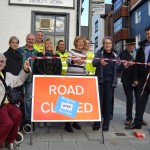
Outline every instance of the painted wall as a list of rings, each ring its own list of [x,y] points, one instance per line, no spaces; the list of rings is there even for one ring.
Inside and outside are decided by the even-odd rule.
[[[76,35],[76,19],[77,21],[76,14],[76,1],[78,0],[75,0],[75,9],[57,8],[47,7],[41,6],[43,7],[37,6],[32,6],[14,5],[9,5],[9,0],[1,0],[0,3],[0,43],[1,47],[0,48],[0,52],[5,52],[8,48],[9,45],[8,44],[9,38],[12,36],[16,36],[20,39],[20,43],[19,46],[21,46],[25,45],[25,39],[27,34],[32,32],[31,31],[32,26],[31,23],[32,15],[32,11],[53,12],[68,13],[70,14],[69,31],[69,38],[68,36],[69,42],[69,49],[73,48],[73,42]]]
[[[137,34],[141,34],[141,41],[145,39],[145,33],[144,31],[145,27],[150,26],[150,0],[148,3],[148,1],[146,2],[138,8],[133,12],[131,14],[131,19],[130,17],[131,21],[130,19],[131,24],[131,28],[130,30],[131,36],[135,37]],[[141,20],[140,22],[136,24],[135,21],[135,15],[137,10],[141,10]]]
[[[104,19],[99,17],[101,16],[99,15],[93,15],[92,18],[92,35],[91,39],[92,43],[95,43],[95,39],[98,35],[98,46],[95,50],[96,53],[97,51],[98,50],[102,47],[102,41],[104,37],[104,30],[105,32],[104,27]],[[95,32],[95,23],[98,19],[98,30],[99,31]]]

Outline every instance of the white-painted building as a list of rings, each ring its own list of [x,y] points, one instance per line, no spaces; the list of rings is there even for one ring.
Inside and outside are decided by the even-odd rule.
[[[53,40],[56,47],[56,45],[57,41],[61,39],[65,41],[67,49],[69,49],[73,48],[73,43],[75,36],[80,34],[80,16],[81,2],[77,0],[0,0],[0,43],[1,47],[0,48],[0,52],[4,52],[8,49],[9,45],[8,42],[10,37],[12,36],[16,36],[19,38],[20,42],[19,46],[21,46],[25,45],[26,35],[29,33],[34,33],[37,31],[43,31],[44,35],[44,39],[49,38]]]
[[[96,44],[95,45],[95,49],[94,51],[96,54],[97,50],[99,50],[102,46],[102,41],[104,37],[104,18],[101,18],[99,14],[96,14],[92,16],[92,38],[91,36],[92,43]]]

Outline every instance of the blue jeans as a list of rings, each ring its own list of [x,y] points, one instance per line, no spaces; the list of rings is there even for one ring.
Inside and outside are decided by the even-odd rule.
[[[30,83],[24,83],[25,96],[24,100],[25,114],[25,119],[27,120],[31,120],[31,111],[32,97],[32,82]]]

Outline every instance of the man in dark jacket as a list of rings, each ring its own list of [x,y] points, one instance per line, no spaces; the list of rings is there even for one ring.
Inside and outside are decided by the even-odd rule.
[[[133,100],[133,94],[135,94],[135,98],[136,98],[137,90],[136,91],[137,87],[133,84],[134,80],[133,82],[133,76],[134,66],[133,66],[126,68],[124,66],[123,70],[121,80],[126,97],[127,101],[126,99],[126,118],[125,125],[129,126],[130,125],[131,125],[133,117],[132,119],[132,116]],[[124,50],[118,55],[120,55],[120,59],[124,60],[133,61],[135,60],[136,54],[135,45],[136,43],[135,38],[130,38],[126,40],[126,50]]]
[[[140,47],[137,53],[135,62],[144,62],[148,64],[146,65],[135,65],[134,78],[134,84],[137,85],[138,85],[137,88],[138,97],[137,98],[136,113],[134,121],[135,122],[131,125],[124,128],[129,129],[141,129],[142,124],[143,116],[145,109],[149,94],[150,94],[150,79],[148,79],[147,83],[144,90],[143,95],[142,93],[145,81],[150,69],[150,26],[148,27],[146,27],[145,30],[146,40],[140,43]]]

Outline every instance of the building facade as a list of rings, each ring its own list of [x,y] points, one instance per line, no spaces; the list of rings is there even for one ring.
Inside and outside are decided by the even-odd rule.
[[[69,49],[73,48],[73,43],[75,36],[80,34],[80,23],[81,9],[82,1],[80,0],[55,0],[57,1],[51,0],[1,0],[0,11],[0,34],[1,52],[7,51],[8,47],[8,42],[10,37],[12,36],[16,36],[20,39],[20,43],[19,46],[23,46],[25,44],[26,36],[29,33],[33,33],[33,34],[37,31],[43,31],[44,35],[44,40],[48,38],[52,39],[56,47],[56,45],[58,40],[64,40],[66,44],[67,49]]]
[[[129,13],[130,13],[130,36],[135,37],[136,39],[136,48],[138,48],[139,47],[138,42],[141,41],[145,40],[145,33],[144,31],[147,26],[150,26],[150,0],[140,1],[142,0],[140,0],[135,3],[131,5],[131,9]]]

